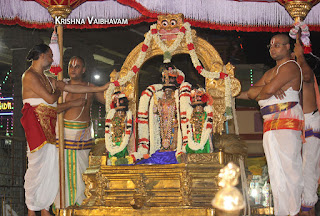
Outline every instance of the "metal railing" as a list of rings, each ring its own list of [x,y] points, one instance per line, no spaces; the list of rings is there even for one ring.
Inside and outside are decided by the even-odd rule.
[[[24,176],[26,169],[26,143],[25,138],[19,137],[0,136],[0,187],[1,209],[1,216],[5,215],[4,214],[4,208],[10,208],[15,211],[17,215],[27,215],[27,210],[25,205],[24,190],[23,183],[24,185]],[[6,211],[9,212],[9,216],[11,211]]]

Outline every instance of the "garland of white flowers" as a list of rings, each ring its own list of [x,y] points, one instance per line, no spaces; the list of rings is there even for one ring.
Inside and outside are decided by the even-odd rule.
[[[132,154],[133,157],[137,160],[141,159],[142,158],[144,154],[148,154],[149,148],[150,141],[149,138],[149,127],[147,123],[141,123],[148,120],[142,120],[144,119],[148,119],[149,111],[149,106],[148,106],[153,95],[162,88],[163,84],[155,84],[153,85],[147,87],[147,88],[142,94],[139,101],[138,114],[138,119],[137,121],[139,126],[138,135],[138,146],[137,151]]]
[[[157,34],[156,24],[153,24],[150,29],[153,35],[153,37],[157,45],[164,53],[164,55],[169,52],[170,54],[170,59],[171,61],[171,56],[172,54],[177,48],[180,44],[182,40],[184,35],[186,36],[186,41],[189,52],[193,65],[202,76],[209,79],[217,79],[221,78],[225,80],[225,104],[226,110],[232,109],[231,108],[231,86],[230,77],[227,75],[226,70],[224,65],[224,73],[207,71],[202,67],[195,49],[192,37],[191,25],[187,22],[185,22],[182,27],[181,27],[176,40],[174,42],[169,48],[164,44],[160,38],[159,34]],[[228,113],[226,116],[227,120],[231,119],[232,117],[233,116]],[[164,59],[164,63],[168,62],[168,59],[165,55]]]
[[[202,151],[204,147],[209,138],[210,134],[212,130],[212,123],[210,122],[208,122],[208,120],[211,116],[212,119],[213,112],[212,107],[208,105],[206,106],[205,106],[204,110],[207,114],[207,117],[203,125],[201,134],[201,138],[200,143],[195,142],[193,138],[193,130],[192,126],[190,122],[191,118],[191,114],[188,114],[188,115],[189,133],[187,133],[188,139],[188,147],[193,150],[196,151],[201,149]],[[207,127],[209,123],[209,126],[211,123],[211,127]]]
[[[108,113],[107,115],[106,122],[105,141],[106,148],[111,155],[114,155],[122,151],[128,144],[129,140],[132,130],[132,113],[129,109],[126,113],[126,124],[123,138],[122,139],[121,143],[118,147],[112,140],[111,130],[113,126],[112,127],[111,121],[113,118],[116,112],[116,110],[115,109],[111,109]],[[108,130],[107,128],[108,126]]]
[[[106,114],[108,114],[111,108],[110,106],[112,101],[112,94],[113,94],[115,89],[115,85],[113,84],[111,85],[109,85],[109,87],[105,92],[105,100],[106,100],[105,104],[105,108]]]
[[[179,94],[180,100],[180,116],[182,117],[181,121],[181,125],[182,135],[183,145],[177,147],[177,151],[176,155],[178,155],[182,153],[182,152],[186,153],[185,148],[187,141],[188,122],[187,115],[190,113],[192,113],[191,100],[190,102],[191,92],[191,84],[187,82],[185,82],[181,84],[179,91],[180,91],[180,96]]]
[[[173,44],[169,47],[166,46],[160,38],[158,31],[156,28],[156,24],[151,25],[150,29],[147,33],[144,41],[142,45],[141,50],[137,59],[133,66],[128,73],[117,81],[111,83],[109,88],[114,88],[114,86],[118,86],[123,85],[127,82],[138,72],[144,61],[146,56],[146,53],[149,48],[151,40],[152,38],[156,42],[157,46],[163,51],[164,55],[164,63],[167,63],[171,61],[172,54],[179,46],[184,36],[186,36],[186,41],[190,56],[193,64],[196,69],[200,74],[206,78],[213,79],[218,79],[220,78],[225,80],[225,98],[231,97],[231,92],[226,89],[231,89],[229,80],[225,78],[229,77],[226,73],[218,72],[213,72],[205,70],[201,65],[201,64],[196,53],[192,37],[191,25],[186,21],[180,29],[176,39]],[[226,107],[231,107],[231,100],[227,99],[225,102]]]
[[[304,48],[304,54],[312,54],[311,42],[309,38],[310,34],[309,28],[308,27],[303,21],[299,21],[294,23],[294,28],[291,29],[289,33],[289,35],[292,39],[296,39],[296,37],[300,29],[301,29],[301,36],[300,38],[303,44]]]
[[[158,33],[153,34],[153,38],[155,41],[158,47],[163,51],[164,55],[164,63],[168,63],[171,62],[172,54],[178,47],[180,44],[184,36],[184,32],[183,31],[179,31],[177,37],[174,42],[170,47],[167,47],[167,45],[163,43],[163,42],[160,37]],[[156,28],[157,24],[152,24],[150,28],[151,32],[153,32],[157,31]]]

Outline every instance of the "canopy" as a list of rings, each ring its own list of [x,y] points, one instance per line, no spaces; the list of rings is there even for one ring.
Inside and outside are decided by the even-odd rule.
[[[141,22],[155,22],[157,15],[167,13],[183,13],[185,16],[185,20],[195,27],[200,27],[218,30],[228,30],[264,32],[280,32],[289,31],[292,25],[293,20],[283,6],[274,0],[255,1],[245,0],[240,1],[230,0],[173,0],[169,1],[163,0],[95,0],[88,1],[82,0],[78,2],[68,18],[71,19],[77,19],[81,18],[86,19],[89,17],[108,19],[128,19],[128,25],[137,24]],[[46,6],[50,0],[30,0],[26,1],[22,0],[1,0],[0,5],[0,24],[13,25],[17,24],[29,28],[48,28],[54,26],[54,21],[47,10]],[[316,4],[311,10],[305,20],[311,31],[320,31],[320,4]],[[105,28],[125,25],[127,24],[88,24],[87,21],[84,25],[66,25],[65,28]]]

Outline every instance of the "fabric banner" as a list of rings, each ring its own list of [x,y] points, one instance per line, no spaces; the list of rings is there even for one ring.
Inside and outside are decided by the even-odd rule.
[[[260,1],[253,1],[245,0],[241,1],[219,0],[204,0],[200,1],[188,0],[174,0],[170,1],[160,0],[123,0],[111,1],[90,1],[82,3],[72,11],[68,19],[83,19],[94,18],[106,20],[119,19],[128,19],[127,23],[114,22],[101,24],[89,24],[87,19],[85,24],[67,24],[63,26],[66,28],[104,28],[137,24],[143,22],[156,22],[158,14],[173,13],[183,13],[186,21],[190,22],[191,26],[221,30],[228,30],[264,32],[285,32],[290,30],[294,21],[282,5],[276,2],[270,0]],[[54,21],[47,9],[35,1],[11,0],[0,0],[0,24],[11,25],[17,24],[29,28],[50,28],[54,26]],[[316,4],[310,11],[305,20],[311,31],[320,31],[320,4]]]

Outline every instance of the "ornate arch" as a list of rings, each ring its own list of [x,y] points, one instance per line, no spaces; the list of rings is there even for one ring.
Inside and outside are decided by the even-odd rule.
[[[231,79],[232,96],[236,96],[240,92],[241,88],[240,82],[234,76],[234,66],[229,63],[224,67],[223,62],[219,54],[213,46],[205,40],[197,36],[195,30],[192,30],[192,37],[196,53],[204,68],[209,71],[214,72],[219,72],[223,71],[228,74]],[[206,78],[206,91],[214,98],[214,102],[213,106],[214,110],[214,132],[222,133],[223,128],[223,124],[226,119],[224,116],[225,110],[225,86],[224,81],[220,79],[218,80]],[[138,81],[139,71],[134,77],[123,86],[121,87],[121,91],[124,91],[129,98],[130,102],[130,107],[135,115],[136,113],[139,98],[138,97]],[[142,48],[143,42],[142,42],[131,51],[127,57],[119,73],[120,78],[125,77],[136,61]],[[151,40],[150,45],[146,53],[144,63],[152,57],[165,54],[157,45],[154,40]],[[184,38],[176,50],[171,55],[185,54],[189,54],[189,50],[186,43],[186,39]],[[167,46],[170,46],[174,41],[167,42]],[[111,81],[115,81],[114,80],[111,75]]]

